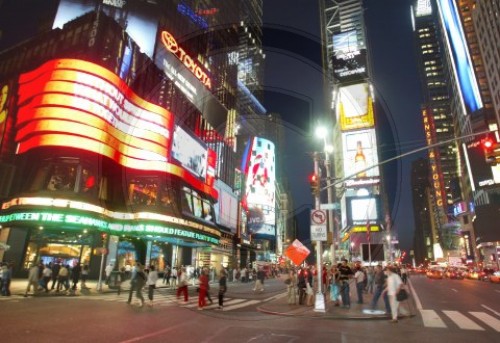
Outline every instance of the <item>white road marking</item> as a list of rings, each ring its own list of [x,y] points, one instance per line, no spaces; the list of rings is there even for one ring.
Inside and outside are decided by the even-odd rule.
[[[454,292],[459,292],[457,290],[452,288],[451,290],[456,291]]]
[[[483,304],[481,304],[481,306],[490,311],[496,315],[500,317],[500,313],[487,306]]]
[[[279,294],[263,300],[263,302],[267,302],[273,300],[274,300],[287,296],[287,292],[284,293],[280,294]]]
[[[496,330],[498,332],[500,332],[500,320],[497,319],[484,312],[469,312],[469,313],[485,323],[489,326]]]
[[[499,293],[500,293],[500,290],[494,290]]]
[[[237,309],[240,308],[252,305],[257,304],[261,302],[260,300],[252,300],[238,304],[230,306],[224,306],[224,311]]]
[[[421,316],[425,327],[442,328],[446,328],[447,326],[446,325],[434,310],[426,310],[420,309]]]
[[[468,318],[464,315],[457,311],[443,311],[459,328],[467,330],[473,330],[484,331],[484,328],[483,328],[470,319]]]
[[[416,291],[411,282],[411,279],[408,279],[408,284],[411,290],[411,293],[414,299],[417,309],[417,310],[421,311],[423,310],[421,302],[416,292]]]

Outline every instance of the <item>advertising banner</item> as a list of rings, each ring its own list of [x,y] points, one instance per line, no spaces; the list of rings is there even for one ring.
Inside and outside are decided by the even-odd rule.
[[[372,98],[368,83],[361,83],[343,87],[341,87],[338,92],[336,105],[337,115],[342,131],[355,130],[363,128],[369,128],[374,126],[374,119]]]
[[[297,266],[303,263],[303,262],[307,257],[310,253],[310,250],[299,241],[296,238],[292,243],[285,251],[285,256],[286,256]]]
[[[374,129],[367,130],[342,133],[344,164],[344,176],[353,176],[354,179],[359,178],[370,178],[379,177],[379,167],[377,166],[366,170],[366,168],[379,164],[377,149],[376,138]]]

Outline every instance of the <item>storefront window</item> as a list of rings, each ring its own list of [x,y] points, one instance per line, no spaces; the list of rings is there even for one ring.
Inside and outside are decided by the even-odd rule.
[[[36,243],[32,242],[31,241],[28,245],[24,260],[23,267],[24,269],[28,269],[32,266],[37,262],[37,251],[38,247]]]
[[[187,212],[189,214],[193,214],[193,205],[192,200],[191,191],[189,188],[185,187],[183,187],[183,197],[181,197],[182,209],[183,212]]]
[[[167,211],[168,213],[173,214],[177,214],[179,213],[178,209],[177,200],[177,193],[175,189],[171,186],[169,185],[165,185],[162,190],[160,199],[160,203],[163,209]]]
[[[80,193],[89,194],[95,195],[97,191],[97,182],[95,174],[88,168],[82,167],[80,176],[79,181],[79,186],[78,190]]]
[[[118,254],[117,259],[119,268],[129,266],[131,267],[135,265],[137,258],[137,254],[135,246],[130,242],[128,241],[120,241],[118,244]]]
[[[182,199],[182,210],[187,213],[195,216],[199,218],[207,221],[214,222],[213,209],[212,205],[208,200],[201,198],[197,192],[190,189],[184,186],[183,190],[184,196]]]
[[[129,182],[128,192],[129,202],[131,205],[144,206],[155,206],[156,204],[158,188],[158,178],[135,178]]]

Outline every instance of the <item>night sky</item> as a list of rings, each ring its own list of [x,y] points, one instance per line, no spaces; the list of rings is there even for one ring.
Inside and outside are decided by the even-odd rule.
[[[313,170],[312,151],[321,149],[323,143],[314,138],[312,129],[328,110],[322,88],[323,77],[321,69],[319,11],[318,2],[314,0],[273,0],[264,2],[264,44],[266,55],[266,64],[264,86],[264,105],[269,112],[278,112],[286,122],[286,147],[282,159],[294,200],[294,207],[297,211],[313,203],[308,184],[308,176]],[[372,67],[372,80],[376,95],[378,140],[382,160],[422,147],[425,143],[419,108],[420,88],[416,69],[410,12],[411,0],[365,0],[367,35]],[[401,248],[409,253],[412,243],[414,226],[410,182],[411,162],[419,157],[423,157],[425,153],[412,155],[387,165],[384,170],[389,197],[394,228],[397,232]]]

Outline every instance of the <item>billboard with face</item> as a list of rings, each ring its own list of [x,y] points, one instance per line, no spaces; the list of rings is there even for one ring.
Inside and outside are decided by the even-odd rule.
[[[360,83],[357,84],[341,87],[338,92],[336,106],[337,112],[337,116],[342,131],[354,130],[362,128],[374,127],[374,119],[372,99],[368,83]]]
[[[243,204],[247,211],[248,217],[248,230],[255,235],[262,235],[275,236],[275,148],[274,143],[264,138],[254,137],[249,142],[246,148],[243,158],[243,167],[246,177],[246,183]]]
[[[349,132],[342,133],[344,164],[344,176],[353,176],[353,178],[370,178],[379,176],[379,166],[365,170],[365,169],[378,164],[377,145],[375,132],[374,128],[366,130]]]
[[[207,168],[207,148],[205,144],[188,133],[179,126],[175,126],[173,137],[171,156],[179,162],[182,166],[190,171],[202,180],[206,180]]]

